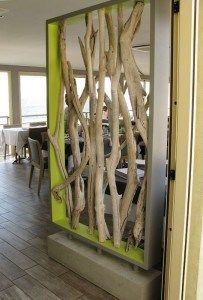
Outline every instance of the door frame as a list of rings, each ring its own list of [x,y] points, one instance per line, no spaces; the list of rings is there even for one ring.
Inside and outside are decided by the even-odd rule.
[[[169,167],[170,170],[175,170],[176,178],[169,181],[166,234],[165,257],[163,287],[163,299],[194,299],[200,292],[198,285],[201,271],[200,262],[202,229],[203,193],[203,174],[202,170],[203,162],[203,136],[202,132],[203,122],[203,107],[201,109],[203,96],[203,58],[201,52],[201,45],[203,38],[203,3],[199,0],[183,1],[179,1],[180,7],[179,12],[172,14],[172,39],[171,99],[171,129]]]

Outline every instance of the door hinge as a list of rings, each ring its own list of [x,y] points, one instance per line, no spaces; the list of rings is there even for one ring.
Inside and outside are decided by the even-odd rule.
[[[170,180],[173,180],[174,181],[176,177],[176,174],[175,169],[174,171],[173,169],[169,171],[169,176]]]
[[[173,12],[175,13],[179,13],[180,9],[180,1],[176,1],[174,2],[173,3]]]

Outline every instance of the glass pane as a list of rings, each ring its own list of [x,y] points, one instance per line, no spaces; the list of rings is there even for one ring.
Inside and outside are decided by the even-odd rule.
[[[9,77],[8,72],[0,72],[0,101],[1,105],[0,110],[0,125],[7,124],[9,115]]]
[[[20,78],[21,101],[21,105],[22,123],[26,123],[36,121],[46,121],[47,110],[46,101],[46,76],[26,75],[21,75]]]

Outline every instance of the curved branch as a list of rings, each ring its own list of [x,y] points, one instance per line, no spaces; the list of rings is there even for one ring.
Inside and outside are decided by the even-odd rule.
[[[137,248],[142,240],[144,239],[145,219],[145,203],[146,195],[147,177],[147,169],[145,169],[145,173],[144,178],[139,196],[137,203],[136,211],[135,222],[133,230],[133,234],[134,238],[135,248]]]
[[[96,164],[95,193],[96,195],[95,204],[97,220],[97,224],[99,236],[99,242],[103,242],[107,239],[105,218],[104,217],[104,211],[103,194],[102,190],[103,186],[104,166],[104,146],[103,141],[102,120],[103,104],[105,91],[104,89],[106,69],[105,46],[105,12],[103,8],[98,11],[99,21],[99,85],[98,100],[96,112],[96,121],[95,125],[96,131]]]
[[[91,153],[89,163],[88,189],[87,194],[88,205],[89,225],[89,232],[92,234],[94,230],[96,221],[95,220],[95,183],[96,161],[96,153],[95,130],[95,123],[96,101],[96,89],[93,69],[94,65],[94,58],[95,48],[96,35],[94,34],[95,32],[93,26],[92,13],[88,13],[86,16],[86,33],[84,38],[86,57],[86,66],[88,85],[89,94],[90,108],[90,149]],[[92,37],[94,40],[94,42],[91,42]]]
[[[121,88],[119,85],[118,92],[118,96],[120,107],[123,117],[123,118],[126,134],[127,151],[128,155],[128,166],[127,183],[120,207],[121,227],[121,235],[123,234],[132,203],[133,198],[138,182],[137,177],[136,156],[136,145],[135,141],[132,127],[129,113],[128,108]]]
[[[60,130],[62,122],[63,110],[63,86],[61,89],[60,101],[59,99],[58,113],[57,116],[56,126],[53,136],[51,133],[49,129],[48,130],[48,134],[51,145],[52,144],[56,157],[59,168],[62,176],[64,180],[67,180],[68,176],[68,174],[65,167],[64,159],[62,155],[61,150],[59,146],[59,138]],[[71,218],[72,206],[73,208],[72,200],[72,196],[70,192],[70,187],[71,186],[67,185],[66,194],[66,200],[69,218]],[[52,190],[55,200],[62,201],[61,197],[59,193],[55,193],[54,187]]]
[[[62,21],[59,26],[60,30],[60,48],[62,67],[62,71],[64,84],[69,94],[68,95],[72,101],[73,106],[76,112],[84,131],[85,136],[84,151],[83,149],[84,154],[81,163],[77,169],[61,184],[53,188],[52,190],[55,195],[59,193],[60,191],[66,187],[79,176],[80,176],[84,169],[89,159],[90,153],[90,142],[88,129],[82,110],[81,105],[78,98],[77,92],[75,88],[75,85],[73,73],[71,66],[69,62],[67,64],[66,55],[66,51],[65,28],[65,23],[66,22]]]
[[[108,11],[106,11],[105,16],[107,25],[109,41],[109,49],[106,54],[107,62],[107,70],[111,80],[111,86],[112,108],[112,113],[114,117],[112,119],[111,129],[112,139],[112,148],[111,152],[110,157],[106,159],[106,164],[110,190],[112,204],[113,218],[113,238],[115,247],[119,247],[121,239],[120,230],[120,216],[119,211],[120,201],[122,196],[118,194],[117,190],[115,172],[117,166],[120,159],[119,142],[119,113],[118,90],[118,86],[121,73],[121,63],[117,41],[116,34],[111,13]]]
[[[136,64],[132,50],[132,41],[136,32],[138,31],[143,10],[144,6],[144,3],[140,1],[141,2],[137,2],[130,17],[126,23],[123,31],[120,38],[121,51],[121,55],[125,73],[126,80],[127,82],[130,99],[137,128],[139,131],[146,146],[147,146],[147,125],[148,127],[146,113],[144,105],[143,96],[143,88],[142,88],[140,75]]]
[[[72,109],[69,115],[69,123],[68,121],[69,126],[68,126],[72,152],[73,157],[74,169],[80,168],[79,167],[81,163],[81,158],[79,142],[78,130],[77,126],[78,118],[75,109]],[[84,183],[83,178],[80,176],[75,180],[74,185],[74,205],[72,213],[72,218],[71,222],[74,229],[78,227],[80,215],[83,210],[85,206],[85,198]],[[80,103],[82,108],[82,110],[87,99],[87,89],[86,84],[79,100]],[[77,92],[77,88],[75,84],[74,85],[75,92]],[[75,81],[73,77],[71,81]]]

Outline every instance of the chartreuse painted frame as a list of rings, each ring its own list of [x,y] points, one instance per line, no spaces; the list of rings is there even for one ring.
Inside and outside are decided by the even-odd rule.
[[[147,269],[151,268],[156,263],[160,260],[160,254],[153,257],[150,261],[150,249],[153,254],[161,249],[160,233],[158,233],[158,238],[154,239],[160,244],[154,245],[153,240],[156,234],[154,232],[150,237],[150,230],[148,230],[149,225],[153,226],[154,219],[151,213],[157,204],[160,205],[158,209],[159,213],[156,212],[155,218],[160,222],[163,216],[163,198],[158,201],[147,202],[146,212],[148,210],[148,215],[146,219],[146,233],[147,239],[145,242],[146,246],[144,250],[139,248],[137,249],[132,249],[127,252],[125,250],[125,242],[122,242],[120,248],[115,248],[112,241],[109,240],[103,243],[98,242],[98,234],[96,230],[94,234],[90,235],[88,231],[88,226],[80,224],[78,229],[74,230],[70,227],[66,212],[66,205],[64,199],[61,203],[54,199],[53,195],[50,193],[51,203],[52,221],[67,231],[72,235],[79,239],[114,255],[142,268]],[[75,12],[55,18],[47,21],[47,62],[48,110],[48,128],[53,135],[55,129],[57,117],[58,105],[58,100],[60,97],[62,85],[62,80],[59,49],[58,38],[58,22],[65,19],[73,18],[74,21],[78,20],[81,16],[88,12],[111,6],[120,3],[125,3],[125,5],[131,5],[135,1],[123,0],[113,0],[115,1],[110,1]],[[50,143],[49,152],[49,162],[50,184],[50,188],[62,182],[62,178],[60,172],[52,145]],[[62,123],[60,135],[60,148],[64,154],[64,127]],[[149,169],[152,162],[150,156],[149,158]],[[165,174],[165,162],[163,167],[162,165],[163,173]],[[150,176],[153,176],[153,169],[150,169]],[[155,38],[153,35],[151,42],[152,45]],[[158,77],[159,85],[161,80]],[[168,80],[166,85],[168,90]],[[162,226],[159,223],[159,228]],[[154,141],[150,141],[149,144],[153,142]],[[165,175],[164,176],[164,183],[165,181]],[[164,4],[160,4],[161,7]],[[152,61],[154,64],[154,59]],[[160,99],[162,92],[159,98]]]

